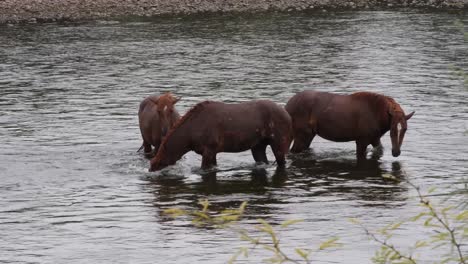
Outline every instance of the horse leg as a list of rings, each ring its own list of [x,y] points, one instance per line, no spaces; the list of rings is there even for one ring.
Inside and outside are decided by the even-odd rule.
[[[312,141],[316,134],[314,133],[300,132],[302,133],[294,133],[294,143],[292,149],[291,147],[291,152],[294,153],[298,153],[304,151],[308,149]]]
[[[356,142],[356,153],[358,162],[364,160],[366,160],[366,152],[367,146],[370,144],[366,141],[358,140]]]
[[[144,140],[143,139],[142,147],[144,151],[144,155],[148,158],[150,158],[152,153],[152,147],[150,143]]]
[[[270,145],[272,149],[272,151],[275,157],[278,167],[284,167],[286,163],[285,158],[285,156],[288,151],[288,149],[289,145],[286,146],[286,144],[282,144],[279,142],[272,142]]]
[[[145,155],[146,153],[150,153],[152,150],[151,144],[144,140],[143,141],[142,145],[143,147]]]
[[[378,158],[382,156],[383,154],[383,147],[381,143],[380,138],[374,139],[371,143],[374,149],[373,150],[373,158]]]
[[[217,165],[216,156],[216,152],[209,150],[205,150],[202,155],[202,163],[201,168],[203,169],[207,169],[213,166],[215,166]]]
[[[155,156],[159,150],[159,148],[161,144],[160,143],[162,142],[157,142],[156,144],[155,142],[154,148],[151,154],[153,156]]]
[[[268,160],[266,154],[266,150],[267,144],[263,143],[260,143],[252,147],[251,151],[254,159],[257,163],[264,163],[268,164]]]
[[[382,144],[381,143],[380,138],[376,138],[378,139],[373,140],[371,143],[374,149],[375,148],[383,148]]]

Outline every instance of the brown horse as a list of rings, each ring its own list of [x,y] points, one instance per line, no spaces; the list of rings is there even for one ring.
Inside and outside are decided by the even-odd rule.
[[[250,149],[256,162],[268,162],[266,154],[266,147],[270,145],[278,165],[282,167],[285,163],[285,156],[288,152],[292,137],[292,129],[290,117],[284,108],[268,100],[259,100],[235,104],[207,101],[195,105],[173,128],[163,142],[156,156],[150,162],[150,171],[157,171],[174,164],[187,152],[193,151],[202,156],[202,170],[216,165],[216,155],[220,152],[240,152]]]
[[[398,103],[390,97],[370,92],[359,92],[348,95],[342,95],[323,92],[318,92],[309,90],[298,93],[290,99],[285,107],[292,119],[294,134],[294,143],[291,151],[296,153],[308,149],[311,142],[316,134],[328,140],[339,142],[356,141],[357,153],[358,160],[366,158],[366,149],[369,144],[381,148],[380,138],[389,130],[392,144],[392,154],[395,158],[400,155],[400,150],[407,127],[407,120],[411,118],[414,113],[406,115]]]
[[[162,141],[166,134],[170,129],[181,117],[174,107],[175,103],[180,99],[175,97],[170,93],[166,93],[160,96],[149,96],[142,101],[140,105],[138,114],[140,131],[143,139],[143,143],[140,149],[144,148],[145,155],[150,156],[157,152]],[[152,146],[154,146],[154,151],[152,151]]]

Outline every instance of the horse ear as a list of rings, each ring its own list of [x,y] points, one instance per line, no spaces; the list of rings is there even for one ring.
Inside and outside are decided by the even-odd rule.
[[[413,111],[413,112],[405,116],[405,119],[408,120],[414,115],[415,111]]]
[[[181,98],[182,97],[177,97],[173,100],[173,104],[176,104]]]

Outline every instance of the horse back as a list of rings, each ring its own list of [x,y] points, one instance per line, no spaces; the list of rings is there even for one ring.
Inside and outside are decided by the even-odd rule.
[[[196,118],[191,119],[192,127],[190,130],[196,145],[202,145],[202,143],[217,145],[220,152],[237,152],[249,149],[260,141],[271,136],[274,131],[280,130],[286,133],[291,133],[290,118],[286,111],[278,105],[270,101],[263,100],[234,104],[229,104],[218,102],[212,102],[206,103],[204,109],[197,114]]]
[[[336,95],[331,93],[314,91],[312,90],[307,90],[296,94],[290,98],[285,107],[286,110],[289,114],[291,116],[293,129],[296,131],[307,131],[310,133],[315,133],[316,131],[317,120],[323,110],[327,108],[332,100]]]
[[[358,100],[349,95],[336,95],[322,111],[311,113],[317,117],[317,134],[322,137],[329,140],[341,142],[348,141],[353,141],[359,139],[367,138],[369,139],[380,138],[382,129],[382,123],[378,114],[369,102],[365,100]]]
[[[244,128],[249,133],[259,130],[259,129],[265,131],[265,134],[275,128],[288,130],[290,128],[291,118],[284,108],[273,102],[268,100],[258,100],[256,101],[237,104],[225,104],[230,109],[225,113],[228,118],[223,120],[225,121],[224,126],[227,128],[234,130],[239,130],[239,126]]]
[[[138,115],[140,131],[144,141],[152,145],[158,145],[161,140],[161,129],[160,118],[157,109],[157,104],[155,103],[158,97],[156,96],[149,96],[140,103]]]
[[[329,140],[341,142],[350,141],[360,138],[381,136],[382,126],[378,116],[376,112],[366,100],[356,99],[349,95],[343,95],[324,92],[308,91],[304,91],[293,96],[288,103],[286,108],[292,117],[294,130],[309,131],[308,133],[318,134],[319,136]]]
[[[150,96],[146,98],[140,103],[138,115],[139,117],[140,126],[145,126],[143,127],[149,126],[155,122],[157,123],[159,120],[159,115],[157,111],[157,104],[155,103],[158,97],[156,96]]]

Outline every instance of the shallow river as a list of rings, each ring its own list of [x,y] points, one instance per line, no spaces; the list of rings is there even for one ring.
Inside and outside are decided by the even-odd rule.
[[[398,182],[387,179],[389,175],[412,182],[426,190],[434,185],[439,193],[448,193],[459,189],[468,174],[468,89],[456,72],[468,68],[468,50],[461,31],[454,22],[458,19],[468,25],[468,15],[408,11],[356,12],[298,14],[269,14],[250,16],[208,16],[129,22],[99,22],[87,24],[0,26],[0,263],[225,263],[240,246],[247,245],[229,230],[195,228],[184,218],[173,220],[161,214],[167,208],[197,209],[197,200],[207,198],[213,205],[213,210],[236,207],[243,201],[249,202],[241,227],[252,230],[260,217],[274,225],[289,219],[304,219],[281,233],[281,239],[286,251],[293,255],[295,247],[314,248],[329,238],[338,237],[343,247],[314,254],[312,263],[369,263],[379,246],[368,239],[363,229],[350,222],[348,218],[358,218],[371,230],[417,214],[421,210],[417,204],[415,190],[404,181]],[[384,157],[361,168],[355,165],[355,143],[334,143],[316,138],[309,153],[288,156],[286,171],[277,171],[275,165],[256,166],[249,152],[219,155],[215,179],[207,180],[200,168],[201,158],[192,152],[163,173],[148,173],[148,160],[136,152],[141,144],[137,116],[139,102],[147,95],[171,91],[182,98],[177,107],[182,114],[196,103],[207,99],[235,102],[264,98],[283,104],[295,93],[305,89],[350,93],[362,90],[378,92],[394,97],[408,114],[412,110],[417,112],[410,121],[400,157],[391,157],[389,133],[383,137]],[[404,225],[398,229],[394,242],[404,249],[428,233],[419,225]],[[269,255],[259,248],[247,258],[240,258],[240,263],[258,263]],[[437,251],[423,250],[420,256],[424,263],[439,255]],[[434,201],[438,202],[444,199],[435,195]]]

